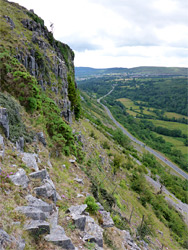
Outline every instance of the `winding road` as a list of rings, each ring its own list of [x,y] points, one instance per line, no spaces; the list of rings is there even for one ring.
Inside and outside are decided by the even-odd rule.
[[[103,96],[98,99],[97,98],[97,102],[101,104],[104,108],[106,111],[108,115],[111,119],[116,125],[118,127],[122,130],[124,134],[125,134],[134,142],[145,148],[145,150],[146,150],[155,156],[166,164],[175,171],[186,179],[188,180],[188,174],[183,171],[177,166],[173,163],[167,159],[161,154],[157,152],[151,148],[147,146],[142,142],[140,141],[132,135],[119,123],[117,121],[113,116],[110,111],[105,105],[100,102],[101,100],[102,99],[111,94],[114,89],[114,86],[107,94]]]

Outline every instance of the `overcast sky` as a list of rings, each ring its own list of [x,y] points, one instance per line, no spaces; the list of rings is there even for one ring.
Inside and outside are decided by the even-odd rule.
[[[54,34],[55,38],[69,45],[75,51],[75,66],[85,66],[98,68],[119,67],[154,66],[169,66],[188,67],[188,0],[16,0],[14,1],[29,9],[34,9],[35,13],[39,15],[45,21],[45,25],[49,27],[50,22],[54,24]]]

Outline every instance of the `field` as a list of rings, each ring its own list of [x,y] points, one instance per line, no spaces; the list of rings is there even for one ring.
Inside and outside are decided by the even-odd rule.
[[[143,107],[142,114],[138,105],[135,105],[133,101],[127,98],[121,98],[116,100],[119,101],[127,108],[127,112],[131,115],[135,117],[138,113],[141,114],[152,115],[157,117],[155,113],[151,111],[154,109],[149,107],[150,111],[146,110],[149,108]],[[182,134],[188,134],[188,125],[176,122],[165,121],[161,120],[151,119],[147,119],[147,120],[152,122],[155,126],[158,126],[170,129],[177,129],[182,131]],[[188,155],[188,147],[185,146],[183,141],[181,138],[166,136],[159,134],[155,133],[156,135],[161,136],[165,139],[165,141],[170,143],[174,146],[173,147],[181,151],[184,156],[187,157]],[[165,111],[164,116],[168,116],[166,117],[171,118],[175,117],[176,119],[181,118],[187,118],[187,117],[180,114],[170,112],[166,112]],[[139,101],[136,102],[139,103]]]
[[[183,118],[188,119],[188,117],[183,115],[171,112],[166,112],[165,111],[164,116],[167,116],[169,118],[174,118],[178,119]]]
[[[180,150],[185,157],[188,158],[188,147],[185,146],[183,142],[180,138],[178,138],[167,136],[161,135],[154,132],[156,135],[161,136],[166,140],[164,141],[171,143],[175,149],[176,148],[178,150]]]
[[[164,127],[170,129],[177,129],[181,130],[183,134],[188,134],[188,125],[184,124],[183,124],[176,122],[163,121],[159,120],[149,119],[149,121],[151,121],[155,126],[159,126]]]
[[[157,115],[153,112],[152,113],[153,108],[149,108],[149,111],[148,108],[144,107],[143,108],[142,113],[138,105],[135,105],[133,101],[127,98],[121,98],[116,100],[119,101],[128,109],[127,112],[131,115],[136,116],[139,112],[139,114],[143,114],[155,116]],[[139,101],[138,102],[139,104]],[[137,112],[134,112],[135,111]]]

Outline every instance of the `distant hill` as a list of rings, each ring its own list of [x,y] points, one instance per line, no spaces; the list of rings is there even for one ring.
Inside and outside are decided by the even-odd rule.
[[[75,67],[75,71],[76,77],[87,77],[101,75],[113,74],[117,74],[121,75],[122,74],[126,74],[132,76],[188,76],[188,68],[174,67],[148,67],[142,66],[144,67],[126,68],[109,68],[99,69],[87,67]]]

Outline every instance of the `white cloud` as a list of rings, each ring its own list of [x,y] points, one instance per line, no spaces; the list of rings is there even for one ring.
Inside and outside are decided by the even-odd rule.
[[[36,13],[45,20],[45,24],[49,26],[50,20],[54,25],[54,32],[55,38],[70,45],[76,53],[75,62],[75,66],[110,67],[129,67],[145,65],[152,66],[152,65],[169,66],[188,66],[185,57],[188,40],[188,27],[187,29],[188,17],[186,11],[188,4],[188,0],[151,0],[149,1],[143,0],[65,0],[41,1],[43,0],[17,0],[15,1],[30,9],[34,9]]]

